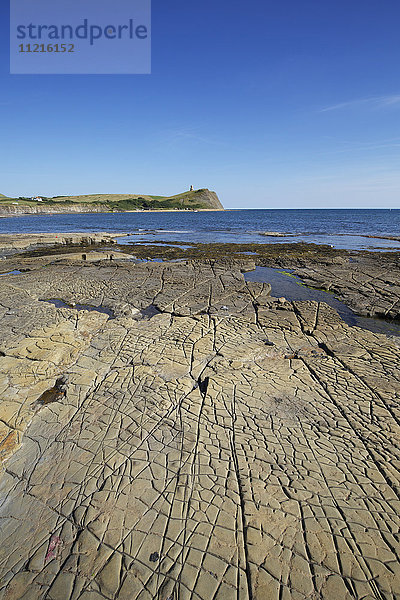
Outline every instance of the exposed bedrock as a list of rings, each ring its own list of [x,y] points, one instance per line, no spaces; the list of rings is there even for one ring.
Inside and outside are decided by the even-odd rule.
[[[310,252],[298,257],[285,252],[281,255],[262,257],[257,260],[257,264],[266,266],[290,268],[298,275],[305,284],[332,292],[358,314],[371,317],[375,316],[390,319],[400,319],[400,266],[399,253],[362,252],[332,251],[332,255],[325,256],[321,246],[321,251],[316,251],[314,255]]]
[[[399,347],[382,335],[347,326],[329,306],[312,302],[282,302],[270,297],[268,284],[245,283],[239,268],[227,269],[217,263],[140,263],[67,261],[53,265],[43,259],[31,259],[30,272],[0,277],[0,429],[3,469],[0,478],[0,597],[9,600],[173,600],[300,600],[393,599],[400,597],[399,537]],[[77,310],[82,305],[111,308],[114,318],[98,310]],[[59,298],[65,304],[59,308],[45,300]]]
[[[77,245],[88,246],[102,244],[113,244],[116,238],[123,236],[125,234],[113,234],[105,232],[96,232],[88,234],[76,233],[64,233],[20,234],[0,234],[0,255],[7,256],[15,254],[22,250],[26,250],[51,247],[56,246],[66,246]]]

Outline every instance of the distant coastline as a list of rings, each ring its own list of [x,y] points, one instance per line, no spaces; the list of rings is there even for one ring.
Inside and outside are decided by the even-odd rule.
[[[29,198],[25,197],[11,198],[0,195],[0,217],[46,214],[105,213],[140,212],[177,212],[200,211],[223,211],[224,209],[216,193],[204,188],[197,190],[193,190],[169,197],[161,196],[118,194],[103,194],[79,196],[41,197]]]
[[[72,214],[112,214],[135,213],[141,214],[158,213],[177,213],[200,212],[204,213],[207,212],[215,212],[228,211],[233,209],[206,208],[198,209],[143,209],[114,211],[106,210],[91,210],[86,208],[86,207],[81,210],[76,209],[72,210],[53,210],[51,209],[39,211],[17,211],[1,212],[1,206],[0,209],[0,218],[5,218],[29,216]]]

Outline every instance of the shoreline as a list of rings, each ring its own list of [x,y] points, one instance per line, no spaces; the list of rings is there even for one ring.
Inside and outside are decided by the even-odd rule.
[[[135,210],[113,211],[52,211],[26,212],[0,213],[0,218],[5,218],[27,216],[43,216],[66,215],[93,214],[93,215],[110,214],[140,213],[162,213],[166,212],[179,213],[206,212],[226,212],[233,209],[208,208],[206,209],[156,209],[140,210],[142,209]]]
[[[400,251],[400,246],[372,246],[368,248],[336,248],[332,245],[327,243],[329,239],[336,237],[350,237],[383,240],[391,241],[400,243],[400,236],[388,235],[377,235],[361,233],[337,233],[325,234],[326,242],[322,241],[309,241],[310,236],[317,235],[308,233],[272,232],[237,232],[237,236],[254,233],[262,237],[279,239],[282,245],[293,244],[307,244],[320,247],[329,246],[338,250],[342,250],[352,252],[373,252],[377,251],[394,253]],[[128,237],[152,235],[156,232],[160,237],[163,233],[163,228],[151,230],[133,231],[120,232],[122,231],[104,231],[102,230],[91,232],[87,230],[58,232],[51,231],[25,232],[0,232],[0,241],[9,237],[14,237],[18,238],[34,236],[63,236],[61,237],[84,235],[105,235],[117,237]],[[184,244],[198,244],[201,242],[193,242],[186,240],[158,240],[152,240],[149,244],[165,244],[169,245]],[[234,244],[261,246],[266,243],[262,241],[241,241],[233,242],[219,242],[219,244]],[[145,212],[176,212],[175,211],[167,211],[142,211]],[[208,209],[203,212],[213,212],[219,209]],[[181,232],[177,230],[173,232],[177,237]],[[272,241],[267,243],[273,245],[278,242]],[[213,243],[211,242],[204,242],[205,246]],[[299,240],[293,240],[290,238],[303,238]],[[172,232],[165,230],[165,235]],[[129,213],[138,211],[124,211]],[[99,213],[102,214],[112,214],[110,213]],[[27,215],[16,215],[19,216],[29,216]]]
[[[1,265],[3,272],[8,272],[7,261],[17,264],[19,253],[22,261],[26,258],[78,252],[85,253],[94,250],[106,249],[113,252],[117,259],[118,253],[128,254],[140,260],[187,261],[221,261],[225,264],[241,263],[253,270],[256,266],[289,269],[307,286],[334,293],[338,299],[360,316],[393,319],[400,318],[400,251],[375,252],[364,250],[337,250],[328,245],[303,243],[255,244],[231,243],[146,242],[135,243],[135,234],[104,232],[87,233],[75,232],[71,233],[19,234],[0,234],[0,253],[3,257]],[[118,244],[119,238],[132,238],[132,243]]]

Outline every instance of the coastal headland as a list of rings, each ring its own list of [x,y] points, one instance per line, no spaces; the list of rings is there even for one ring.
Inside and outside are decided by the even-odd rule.
[[[246,281],[242,273],[263,265],[292,269],[307,284],[333,291],[357,313],[395,319],[399,317],[399,253],[346,252],[309,244],[193,244],[181,249],[178,244],[119,244],[120,237],[105,232],[96,234],[57,234],[0,236],[0,396],[0,597],[9,600],[145,600],[307,600],[394,599],[400,596],[399,539],[399,446],[400,348],[398,339],[347,325],[326,303],[272,297],[270,284]]]
[[[215,192],[204,189],[192,190],[169,197],[131,194],[99,194],[75,196],[39,197],[29,198],[25,197],[15,198],[10,198],[0,195],[0,216],[8,216],[28,214],[55,214],[78,213],[95,213],[145,211],[149,212],[153,211],[206,210],[224,210],[224,209]]]

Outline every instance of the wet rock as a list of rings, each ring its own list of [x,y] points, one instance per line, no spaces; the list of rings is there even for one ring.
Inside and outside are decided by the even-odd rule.
[[[396,253],[391,255],[380,253],[368,253],[358,257],[356,262],[343,261],[339,264],[333,263],[323,265],[312,263],[299,267],[294,267],[294,273],[300,277],[305,284],[315,287],[334,292],[336,296],[351,308],[358,314],[369,317],[380,317],[390,319],[396,319],[400,317],[400,264]]]

